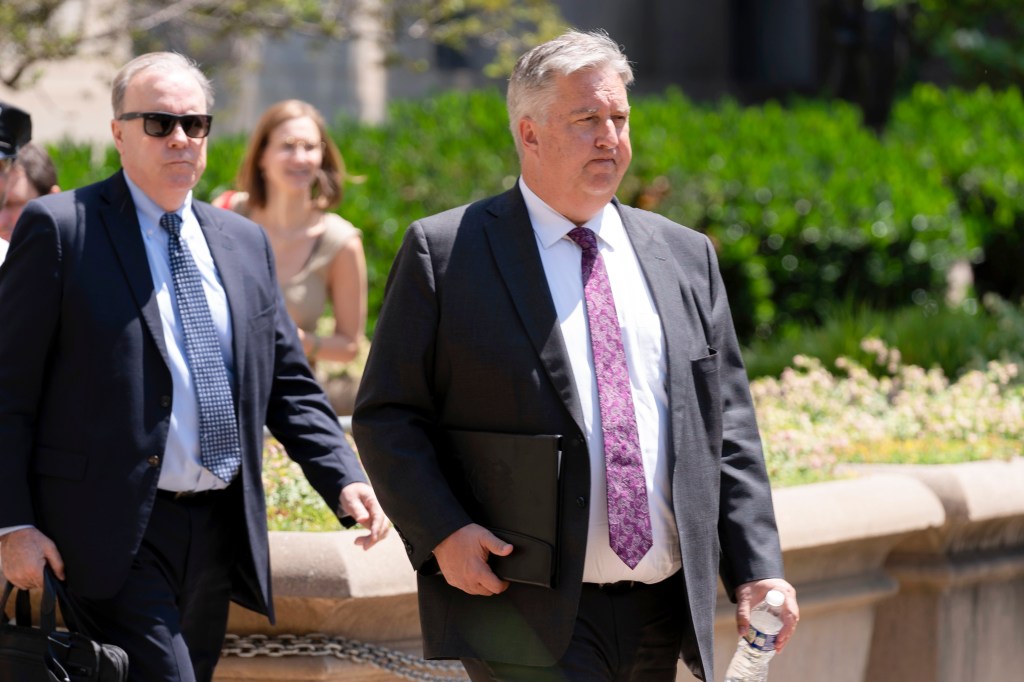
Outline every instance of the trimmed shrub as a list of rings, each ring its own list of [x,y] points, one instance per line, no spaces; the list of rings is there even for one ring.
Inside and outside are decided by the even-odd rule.
[[[914,164],[919,176],[944,187],[955,197],[957,209],[967,234],[979,294],[994,293],[1014,301],[1024,298],[1024,279],[1020,275],[1020,265],[1024,257],[1024,101],[1019,90],[1014,87],[997,93],[984,86],[970,92],[955,89],[943,90],[931,85],[920,85],[894,108],[886,139],[887,145]]]
[[[939,305],[914,306],[891,311],[872,310],[865,304],[836,304],[823,323],[792,327],[769,340],[755,340],[743,353],[748,372],[752,378],[765,376],[776,377],[793,364],[793,358],[800,355],[815,357],[828,369],[835,369],[837,358],[846,357],[872,370],[876,376],[882,376],[889,369],[874,362],[873,355],[861,347],[860,339],[876,337],[889,346],[901,349],[903,362],[929,369],[937,369],[953,379],[967,371],[984,369],[991,360],[1024,366],[1024,310],[993,295],[987,295],[979,308],[972,299],[957,307]]]
[[[967,251],[962,225],[950,209],[955,199],[943,184],[920,177],[917,165],[885,146],[864,126],[857,108],[842,102],[797,102],[787,110],[774,103],[744,109],[729,101],[713,107],[698,107],[671,90],[663,97],[637,99],[632,129],[636,157],[630,185],[641,203],[708,234],[716,243],[740,338],[767,337],[778,327],[800,320],[821,321],[835,300],[869,301],[876,308],[910,305],[916,292],[942,291],[947,263]]]

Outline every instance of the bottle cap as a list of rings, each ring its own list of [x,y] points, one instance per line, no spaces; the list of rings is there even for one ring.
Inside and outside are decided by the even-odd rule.
[[[782,605],[785,599],[784,595],[781,591],[772,589],[768,592],[765,598],[766,602],[773,607],[778,607]]]

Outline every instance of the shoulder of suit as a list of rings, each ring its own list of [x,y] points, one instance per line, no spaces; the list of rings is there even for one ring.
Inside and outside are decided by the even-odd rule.
[[[702,245],[709,240],[705,234],[676,222],[660,214],[618,203],[624,218],[646,225],[656,230],[664,237],[669,240],[678,239],[693,245]]]
[[[110,197],[111,179],[109,178],[92,184],[52,194],[43,195],[33,200],[30,204],[36,204],[45,208],[47,212],[59,217],[70,212],[75,212],[75,205],[94,208],[110,201]]]
[[[442,229],[446,227],[456,227],[461,223],[466,212],[474,204],[468,204],[456,207],[419,219],[417,222],[421,224],[426,228],[430,230]]]
[[[262,227],[250,219],[232,211],[214,206],[207,202],[193,199],[193,210],[201,224],[208,226],[214,226],[235,241],[237,248],[266,252],[270,251],[270,244]]]
[[[199,216],[209,216],[217,220],[226,225],[234,225],[250,229],[255,228],[260,230],[259,225],[246,216],[229,209],[218,207],[208,202],[193,198],[192,205],[193,211]]]
[[[486,220],[501,219],[505,217],[514,210],[514,204],[517,194],[522,204],[521,194],[510,191],[495,195],[443,211],[416,221],[424,226],[427,231],[442,231],[478,227]],[[521,207],[525,212],[525,203]]]

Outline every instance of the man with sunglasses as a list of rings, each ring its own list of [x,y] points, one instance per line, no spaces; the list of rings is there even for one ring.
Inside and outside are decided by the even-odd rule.
[[[213,98],[211,84],[191,61],[174,53],[152,53],[129,62],[114,79],[112,131],[123,169],[101,183],[29,202],[15,228],[10,256],[0,275],[0,554],[4,576],[18,587],[38,587],[46,563],[63,579],[86,629],[95,638],[121,646],[129,655],[132,682],[188,682],[210,680],[222,646],[230,599],[273,618],[261,459],[264,424],[285,446],[318,491],[346,522],[358,521],[371,530],[355,541],[367,548],[385,535],[388,523],[322,391],[311,374],[277,286],[271,247],[258,224],[194,199],[191,191],[204,172]]]
[[[0,102],[0,209],[4,206],[6,200],[8,176],[17,158],[19,150],[31,140],[31,118],[27,113],[16,107]],[[5,238],[0,237],[0,265],[4,261],[9,245]]]

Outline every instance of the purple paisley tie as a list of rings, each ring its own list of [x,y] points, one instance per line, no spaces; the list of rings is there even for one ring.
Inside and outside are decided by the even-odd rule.
[[[597,383],[606,468],[609,541],[612,549],[632,570],[650,549],[653,542],[644,471],[625,355],[614,301],[607,274],[594,232],[588,228],[576,227],[567,235],[582,248],[581,267]]]

